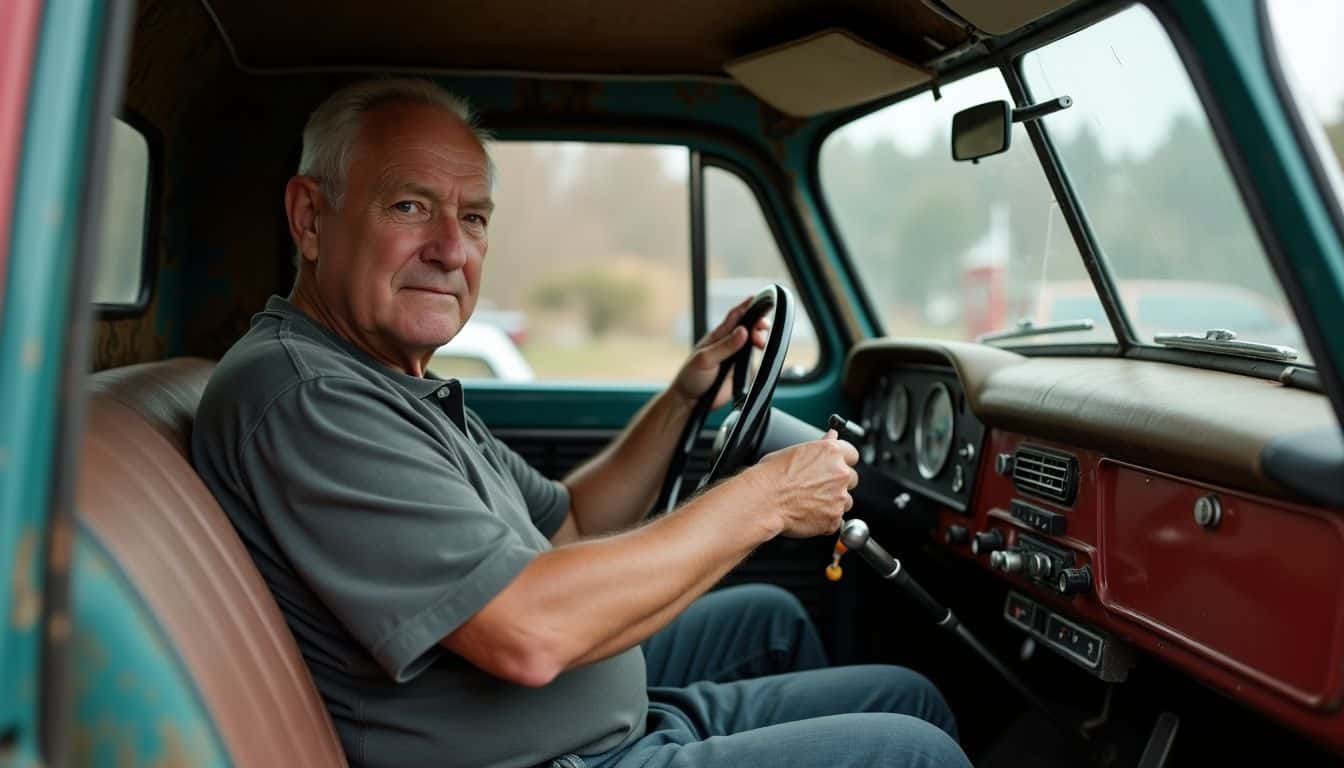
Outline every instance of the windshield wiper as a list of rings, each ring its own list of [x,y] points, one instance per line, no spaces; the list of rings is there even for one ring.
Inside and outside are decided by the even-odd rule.
[[[1179,334],[1156,334],[1153,340],[1158,344],[1174,348],[1282,362],[1290,362],[1298,359],[1299,351],[1292,347],[1238,340],[1235,332],[1223,329],[1210,329],[1202,336]]]
[[[1038,325],[1032,321],[1024,318],[1018,321],[1013,328],[978,335],[976,341],[981,343],[1009,339],[1032,336],[1081,331],[1091,331],[1094,327],[1094,321],[1090,319],[1081,319],[1051,322]]]

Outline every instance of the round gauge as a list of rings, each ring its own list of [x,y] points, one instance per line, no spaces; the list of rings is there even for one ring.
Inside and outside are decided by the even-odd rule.
[[[937,382],[929,393],[916,423],[915,440],[916,463],[920,474],[926,479],[933,479],[945,466],[952,446],[954,434],[954,415],[951,395],[946,385]]]
[[[860,425],[868,432],[874,431],[877,426],[877,413],[880,408],[880,394],[874,394],[864,400],[862,409]]]
[[[896,384],[892,388],[886,400],[883,421],[884,430],[888,441],[897,442],[902,438],[907,428],[909,409],[909,397],[908,390],[902,385]]]
[[[877,434],[875,430],[869,430],[861,448],[861,459],[864,464],[873,464],[877,457]]]

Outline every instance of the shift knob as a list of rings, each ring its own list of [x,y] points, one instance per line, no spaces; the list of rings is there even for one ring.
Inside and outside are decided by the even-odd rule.
[[[844,545],[850,550],[856,551],[861,550],[870,538],[869,529],[865,522],[859,519],[851,519],[844,524],[840,537]]]
[[[861,519],[850,519],[843,527],[840,534],[840,542],[848,549],[856,552],[885,578],[890,578],[900,571],[900,563],[877,543],[871,539],[868,527]]]

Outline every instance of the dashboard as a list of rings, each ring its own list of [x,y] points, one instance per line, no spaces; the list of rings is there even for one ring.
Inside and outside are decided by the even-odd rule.
[[[930,500],[963,513],[967,510],[976,481],[977,469],[984,428],[967,407],[965,393],[954,373],[948,369],[929,366],[910,366],[880,377],[864,402],[861,419],[865,434],[860,450],[861,462]]]
[[[1328,470],[1284,471],[1283,448],[1338,422],[1325,396],[1262,379],[1148,361],[1107,358],[1030,358],[978,344],[877,339],[855,347],[846,363],[846,394],[861,405],[863,471],[880,474],[901,490],[868,514],[900,517],[911,503],[933,509],[922,516],[937,551],[982,568],[1005,586],[1002,619],[1103,681],[1121,682],[1146,653],[1344,753],[1344,504],[1328,488],[1292,479],[1312,472],[1344,476],[1335,453],[1316,461]]]

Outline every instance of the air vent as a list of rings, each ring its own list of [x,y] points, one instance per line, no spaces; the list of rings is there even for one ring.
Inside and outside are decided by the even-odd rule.
[[[1067,505],[1072,503],[1077,485],[1077,460],[1071,456],[1049,452],[1031,447],[1019,447],[1014,458],[1013,481],[1018,490]]]

